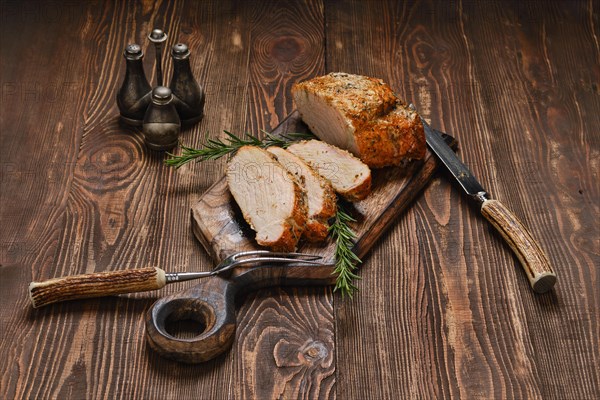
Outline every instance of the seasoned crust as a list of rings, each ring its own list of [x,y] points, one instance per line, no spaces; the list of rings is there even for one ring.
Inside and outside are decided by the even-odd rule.
[[[314,243],[323,243],[327,237],[329,229],[329,224],[325,222],[314,219],[309,219],[306,224],[306,228],[302,236],[309,242]]]
[[[334,216],[337,210],[337,197],[330,183],[319,177],[323,182],[323,186],[325,190],[323,202],[323,206],[320,213],[307,219],[306,228],[303,235],[309,242],[316,243],[320,243],[326,240],[328,234],[329,228],[328,220]]]
[[[298,243],[307,225],[307,211],[303,191],[290,174],[290,179],[294,180],[295,197],[296,201],[294,205],[292,215],[285,221],[283,234],[276,241],[268,242],[264,241],[260,242],[256,240],[259,245],[271,248],[273,251],[284,252],[291,252],[295,251]]]
[[[419,160],[425,158],[426,145],[423,125],[417,113],[400,102],[397,107],[389,113],[371,121],[355,132],[355,137],[361,160],[371,167],[375,168],[393,165],[400,166],[411,160]]]
[[[324,190],[322,207],[319,213],[308,218],[303,236],[310,242],[315,243],[320,243],[326,240],[328,234],[329,226],[328,220],[334,216],[337,210],[337,197],[330,183],[320,176],[315,172],[321,182],[321,186]]]
[[[387,113],[395,106],[397,98],[389,86],[380,79],[340,72],[333,72],[323,76],[316,77],[310,80],[295,84],[292,88],[292,94],[296,97],[298,92],[302,92],[316,94],[327,102],[330,106],[338,108],[352,124],[355,128],[359,128],[364,124],[377,116]]]
[[[322,182],[322,186],[324,189],[324,203],[320,213],[312,217],[315,219],[322,219],[326,220],[332,217],[336,214],[337,210],[337,197],[334,190],[332,186],[328,181],[323,178],[319,176],[319,177]]]
[[[339,192],[342,197],[351,202],[359,201],[365,199],[371,192],[371,188],[372,178],[370,174],[360,185],[354,188],[350,191],[343,192]]]

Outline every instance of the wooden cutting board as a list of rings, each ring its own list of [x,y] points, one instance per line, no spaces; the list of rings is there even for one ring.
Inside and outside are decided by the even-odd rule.
[[[424,161],[412,164],[408,169],[386,168],[372,171],[372,193],[364,200],[354,203],[348,203],[350,213],[358,221],[352,226],[358,237],[353,251],[360,257],[364,256],[388,227],[417,196],[432,176],[439,162],[428,150]],[[243,218],[228,189],[225,175],[210,188],[192,208],[192,223],[194,234],[215,261],[219,261],[236,252],[262,248],[255,243],[253,232]],[[278,135],[296,132],[309,132],[308,128],[302,121],[298,112],[294,110],[272,133]],[[301,244],[298,251],[321,255],[328,262],[333,262],[334,244],[329,240],[325,245],[319,246],[308,244]],[[448,140],[454,140],[447,135]]]
[[[335,283],[334,266],[334,243],[330,240],[322,246],[302,244],[297,251],[321,255],[325,263],[321,266],[303,265],[260,265],[234,269],[228,276],[218,275],[203,279],[196,285],[186,290],[158,300],[147,313],[146,324],[148,342],[153,349],[163,356],[184,362],[195,363],[209,360],[229,349],[235,337],[236,326],[235,299],[239,293],[263,287],[277,285],[329,285]],[[382,234],[419,194],[421,190],[432,177],[438,165],[437,159],[428,151],[425,159],[402,170],[398,168],[384,168],[372,172],[372,193],[364,200],[348,205],[349,212],[357,221],[351,225],[358,236],[353,251],[362,258]],[[194,234],[213,258],[217,262],[237,252],[258,249],[253,232],[243,218],[228,189],[225,176],[205,192],[200,199],[192,208],[192,223]],[[166,328],[167,321],[190,319],[198,321],[205,327],[202,333],[191,339],[176,338],[169,334]],[[272,133],[279,134],[309,131],[295,111],[285,119]],[[447,135],[446,140],[454,140]]]

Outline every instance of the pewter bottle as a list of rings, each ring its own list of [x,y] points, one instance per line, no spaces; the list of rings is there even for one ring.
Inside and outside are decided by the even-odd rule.
[[[163,86],[158,86],[152,90],[152,101],[145,114],[143,122],[143,131],[146,144],[151,150],[167,150],[171,149],[177,145],[181,125],[179,116],[173,102],[173,97],[170,89]]]
[[[173,75],[169,86],[172,91],[174,97],[173,101],[183,124],[187,125],[195,123],[202,119],[205,100],[204,91],[194,78],[191,70],[189,58],[190,52],[187,45],[179,43],[174,45],[171,52],[173,63]]]
[[[145,75],[142,62],[143,54],[141,47],[137,44],[130,44],[125,48],[124,55],[126,62],[126,74],[122,85],[117,95],[117,103],[120,113],[122,121],[130,125],[141,126],[147,108],[151,101],[151,87]]]

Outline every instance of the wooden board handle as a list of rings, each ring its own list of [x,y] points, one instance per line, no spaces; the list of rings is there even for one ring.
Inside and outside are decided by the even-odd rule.
[[[34,308],[61,301],[98,297],[111,295],[154,290],[164,287],[166,283],[165,273],[161,268],[150,267],[138,269],[105,272],[62,277],[40,282],[32,282],[29,286],[30,299]]]
[[[146,322],[146,332],[147,340],[151,348],[163,357],[186,363],[197,363],[204,362],[216,357],[230,348],[235,338],[236,327],[235,300],[236,296],[260,288],[283,285],[330,285],[335,283],[334,265],[286,265],[282,264],[264,265],[235,269],[228,277],[214,276],[203,279],[196,285],[185,291],[173,294],[158,300],[147,313]],[[194,337],[180,338],[170,333],[169,324],[183,320],[193,321],[199,329]]]
[[[556,275],[550,265],[548,258],[530,233],[517,217],[498,200],[489,200],[487,199],[482,202],[481,211],[482,215],[492,224],[510,246],[518,258],[529,280],[531,286],[536,293],[544,293],[550,290],[556,282]]]
[[[163,357],[186,363],[198,363],[212,359],[230,348],[235,338],[236,326],[235,303],[234,299],[236,290],[234,282],[219,276],[211,276],[201,281],[190,289],[161,298],[148,310],[146,318],[146,335],[147,341],[151,348]],[[170,333],[169,324],[183,320],[191,321],[196,324],[197,331],[195,336],[190,338],[180,338],[175,334]]]

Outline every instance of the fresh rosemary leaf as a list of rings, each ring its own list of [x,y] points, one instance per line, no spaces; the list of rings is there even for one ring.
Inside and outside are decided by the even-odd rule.
[[[317,139],[314,135],[310,133],[292,133],[282,134],[278,136],[275,136],[262,130],[265,136],[262,147],[268,147],[275,146],[279,147],[286,148],[292,144],[297,141],[306,140]]]
[[[338,201],[338,207],[333,224],[330,226],[329,231],[336,245],[335,252],[335,260],[336,262],[334,272],[337,276],[334,291],[340,291],[343,297],[347,294],[351,299],[354,292],[358,290],[353,283],[353,279],[361,279],[355,273],[356,265],[362,262],[356,254],[352,250],[356,236],[355,232],[350,228],[349,223],[356,220],[343,210]]]
[[[218,139],[207,139],[201,148],[197,149],[180,144],[181,150],[181,154],[177,155],[170,153],[166,154],[170,157],[165,160],[166,165],[178,168],[192,161],[199,162],[209,160],[215,160],[227,155],[233,154],[240,148],[247,145],[251,145],[265,148],[275,146],[286,148],[295,141],[314,139],[314,135],[307,133],[290,133],[283,135],[275,136],[262,130],[266,137],[262,140],[255,136],[246,133],[244,137],[240,137],[228,131],[223,131],[227,136],[224,140]]]

